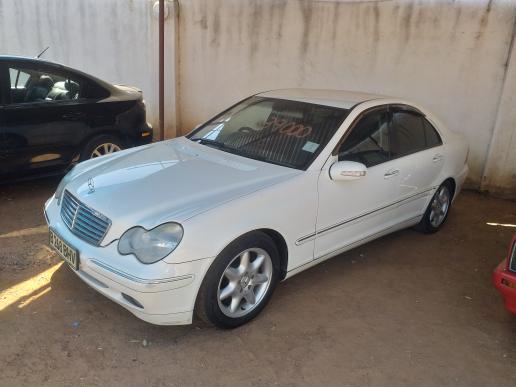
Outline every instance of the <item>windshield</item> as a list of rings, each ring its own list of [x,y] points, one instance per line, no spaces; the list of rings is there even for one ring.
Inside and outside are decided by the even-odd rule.
[[[254,159],[298,169],[306,169],[325,146],[342,123],[349,111],[345,109],[295,101],[260,97],[251,97],[218,116],[187,136],[192,140],[231,153]]]

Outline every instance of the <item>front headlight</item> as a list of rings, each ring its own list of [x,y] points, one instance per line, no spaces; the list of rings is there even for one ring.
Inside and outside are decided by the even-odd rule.
[[[57,204],[59,205],[60,204],[60,200],[64,190],[65,186],[71,181],[72,177],[72,173],[75,167],[74,167],[62,178],[58,186],[54,195],[57,200]]]
[[[181,225],[177,223],[166,223],[149,230],[138,226],[130,229],[125,232],[120,239],[118,245],[118,252],[123,255],[134,254],[139,261],[146,264],[154,263],[164,258],[172,252],[179,244],[183,236],[183,229]]]

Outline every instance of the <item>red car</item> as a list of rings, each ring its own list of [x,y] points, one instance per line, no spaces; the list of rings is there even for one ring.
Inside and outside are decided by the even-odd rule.
[[[493,279],[495,286],[501,293],[503,295],[506,307],[509,311],[516,314],[516,233],[511,242],[507,258],[498,265],[493,274]]]

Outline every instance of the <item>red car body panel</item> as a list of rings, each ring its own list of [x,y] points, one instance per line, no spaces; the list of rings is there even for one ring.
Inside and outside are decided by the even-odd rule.
[[[506,259],[497,266],[493,274],[493,281],[495,286],[501,293],[504,299],[506,308],[512,313],[516,314],[516,271],[511,271],[509,268],[512,255],[516,255],[516,233],[512,239]],[[512,260],[516,260],[515,256]],[[515,265],[513,263],[513,270]]]

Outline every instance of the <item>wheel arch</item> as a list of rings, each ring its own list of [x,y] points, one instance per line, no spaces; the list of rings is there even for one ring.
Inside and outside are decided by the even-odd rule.
[[[217,254],[217,256],[223,251],[230,245],[236,241],[242,238],[251,234],[258,233],[262,233],[268,236],[273,242],[277,248],[280,256],[280,280],[285,279],[287,273],[288,261],[288,247],[285,239],[281,233],[273,229],[269,228],[258,228],[243,233],[237,236],[224,246],[220,250]]]
[[[449,183],[451,187],[452,190],[451,195],[452,200],[454,199],[456,191],[456,187],[457,185],[455,179],[452,177],[448,177],[448,178],[444,180],[442,184]]]
[[[255,230],[255,231],[264,233],[270,237],[273,241],[278,249],[280,256],[280,280],[285,279],[287,273],[288,261],[288,247],[285,238],[277,231],[272,229],[264,228]]]

